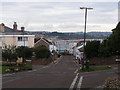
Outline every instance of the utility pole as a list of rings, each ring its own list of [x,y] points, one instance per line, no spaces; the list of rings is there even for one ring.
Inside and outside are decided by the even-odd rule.
[[[83,55],[82,68],[83,71],[84,67],[84,61],[86,62],[85,66],[86,64],[86,69],[89,68],[88,62],[85,55],[85,49],[86,37],[86,29],[87,17],[87,11],[92,9],[94,8],[81,7],[79,8],[81,9],[85,9],[85,20],[84,33],[84,38],[83,51]]]

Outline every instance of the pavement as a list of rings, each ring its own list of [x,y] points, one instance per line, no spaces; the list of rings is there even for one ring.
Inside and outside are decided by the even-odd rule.
[[[117,71],[117,69],[116,68],[111,70],[95,71],[93,72],[77,73],[77,72],[80,67],[75,61],[73,56],[62,56],[62,57],[55,61],[55,62],[45,66],[34,66],[34,69],[30,71],[24,72],[15,73],[6,75],[6,76],[4,75],[2,79],[2,84],[3,90],[15,90],[12,88],[17,88],[17,90],[21,89],[22,90],[31,90],[39,89],[37,90],[49,89],[51,90],[51,89],[55,90],[53,89],[60,90],[58,89],[64,90],[62,89],[71,90],[81,90],[86,88],[87,90],[91,90],[97,88],[101,88],[106,78],[111,77],[118,77],[116,73]],[[13,89],[10,89],[11,88]]]

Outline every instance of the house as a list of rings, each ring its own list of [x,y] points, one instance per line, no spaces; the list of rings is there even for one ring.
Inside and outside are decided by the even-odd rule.
[[[46,39],[42,37],[41,36],[40,40],[39,40],[35,43],[35,47],[42,46],[42,45],[47,47],[51,52],[54,50],[56,51],[57,49],[56,44],[55,46],[54,42],[51,42]]]
[[[83,45],[79,45],[81,46],[75,46],[73,49],[73,54],[77,60],[78,59],[83,58]]]
[[[80,40],[74,48],[73,46],[73,54],[76,58],[77,59],[83,58],[84,50],[84,39],[81,39],[81,42]],[[102,39],[86,39],[85,42],[85,46],[87,42],[90,41],[96,41],[94,40],[102,42],[104,40]]]
[[[7,45],[7,47],[10,46],[14,46],[18,47],[19,46],[23,46],[34,47],[34,37],[36,36],[32,35],[28,35],[24,30],[26,28],[22,27],[21,26],[21,30],[18,30],[17,28],[17,24],[18,23],[14,22],[13,27],[14,28],[12,28],[5,26],[5,24],[4,23],[0,24],[0,46],[4,49]]]
[[[76,45],[78,41],[79,40],[58,40],[55,42],[58,48],[59,53],[60,52],[63,52],[67,50],[67,52],[68,50],[70,54],[73,54],[73,47],[76,46]]]

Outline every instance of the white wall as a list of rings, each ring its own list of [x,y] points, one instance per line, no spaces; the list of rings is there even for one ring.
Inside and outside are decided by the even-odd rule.
[[[73,51],[73,55],[77,58],[75,59],[79,58],[83,58],[83,52],[81,52],[78,50],[84,46],[82,45],[83,46],[74,47]]]
[[[34,47],[34,35],[23,35],[25,36],[21,35],[0,35],[0,38],[2,38],[2,42],[1,41],[0,39],[0,45],[1,47],[1,43],[2,43],[2,47],[4,47],[4,45],[10,46],[8,45],[21,46],[25,46],[23,45],[30,47]],[[29,40],[25,41],[25,43],[24,45],[24,41],[18,41],[18,37],[28,37],[28,39]]]
[[[17,46],[29,46],[28,43],[28,41],[18,41],[17,44]]]
[[[54,49],[56,52],[57,48],[55,45],[49,45],[49,50],[52,52]]]

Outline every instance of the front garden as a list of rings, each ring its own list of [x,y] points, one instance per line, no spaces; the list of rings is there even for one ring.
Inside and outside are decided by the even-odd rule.
[[[11,73],[23,71],[32,70],[32,65],[46,65],[52,62],[57,58],[58,58],[58,53],[57,55],[54,51],[54,54],[51,54],[51,53],[48,48],[47,48],[44,46],[40,46],[32,48],[27,47],[23,46],[19,47],[13,46],[6,46],[5,49],[2,50],[2,63],[0,68],[0,72],[4,73],[2,74],[7,73]]]
[[[32,70],[32,64],[24,64],[20,63],[22,64],[10,63],[6,63],[1,66],[0,67],[0,73],[4,74],[7,73],[11,73],[25,71]]]

